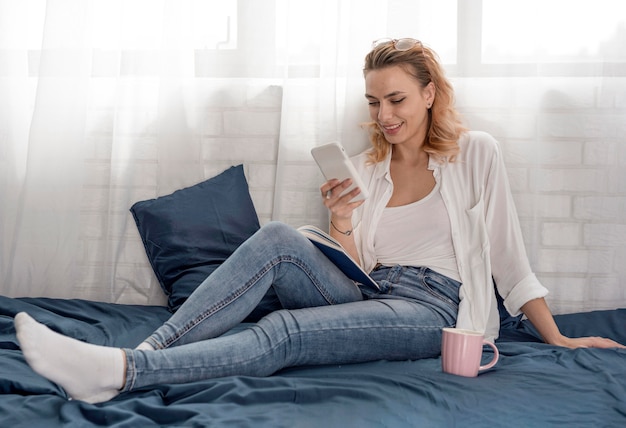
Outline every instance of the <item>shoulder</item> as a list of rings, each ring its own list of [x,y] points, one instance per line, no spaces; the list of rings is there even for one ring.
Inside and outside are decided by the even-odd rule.
[[[487,132],[479,131],[468,131],[462,135],[458,142],[460,149],[460,153],[457,157],[458,160],[474,163],[477,162],[490,162],[495,158],[499,158],[502,154],[501,147],[497,140]]]
[[[496,139],[487,132],[479,131],[468,131],[462,135],[458,142],[462,152],[489,153],[500,152],[500,145]]]

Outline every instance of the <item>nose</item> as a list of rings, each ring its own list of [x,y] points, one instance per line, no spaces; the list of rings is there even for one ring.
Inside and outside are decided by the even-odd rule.
[[[381,102],[379,106],[378,115],[378,119],[380,122],[384,122],[385,120],[390,118],[392,115],[392,111],[391,107]]]

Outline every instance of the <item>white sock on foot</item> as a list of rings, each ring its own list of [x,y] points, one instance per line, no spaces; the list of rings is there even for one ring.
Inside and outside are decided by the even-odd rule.
[[[137,350],[145,350],[152,351],[155,349],[147,342],[142,342],[134,349]]]
[[[119,390],[123,385],[125,373],[125,356],[121,349],[90,344],[62,335],[51,330],[46,326],[37,322],[27,314],[22,312],[16,315],[14,321],[19,343],[26,360],[33,370],[64,388],[71,398],[93,403],[107,401],[119,394]]]

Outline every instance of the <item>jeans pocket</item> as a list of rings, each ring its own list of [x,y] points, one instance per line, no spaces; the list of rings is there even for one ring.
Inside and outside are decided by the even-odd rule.
[[[454,311],[458,310],[460,300],[459,293],[460,283],[444,276],[431,271],[424,276],[422,281],[425,288],[432,296],[440,300],[447,305],[451,307]]]

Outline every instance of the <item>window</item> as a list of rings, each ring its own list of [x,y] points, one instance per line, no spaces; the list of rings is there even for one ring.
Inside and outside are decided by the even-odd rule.
[[[453,73],[464,76],[584,76],[597,75],[626,76],[626,2],[619,0],[598,0],[591,2],[587,0],[458,0],[459,24],[458,67],[452,69]]]
[[[626,50],[613,49],[616,43],[623,42],[626,35],[626,3],[622,0],[596,0],[592,2],[577,0],[533,0],[517,1],[483,0],[482,11],[482,58],[484,64],[537,62],[548,63],[573,63],[605,61],[626,61]]]

